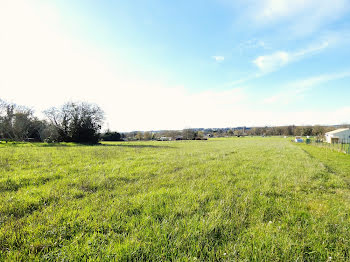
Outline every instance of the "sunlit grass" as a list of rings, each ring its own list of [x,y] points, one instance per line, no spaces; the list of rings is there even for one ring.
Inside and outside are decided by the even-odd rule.
[[[36,144],[0,145],[0,259],[17,260],[41,259],[56,260],[112,259],[121,260],[239,260],[326,261],[331,258],[336,261],[349,260],[350,232],[350,156],[316,147],[290,143],[288,139],[272,138],[234,138],[203,141],[145,142],[120,142],[94,146]]]

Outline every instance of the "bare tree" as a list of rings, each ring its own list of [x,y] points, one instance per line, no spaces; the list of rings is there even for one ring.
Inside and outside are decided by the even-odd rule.
[[[66,141],[86,143],[97,143],[99,139],[99,132],[101,128],[103,121],[104,117],[104,113],[101,108],[97,105],[83,102],[70,102],[65,104],[60,108],[52,108],[44,112],[50,121],[51,124],[55,127],[57,132],[59,136],[59,141]]]
[[[183,139],[188,140],[194,140],[197,136],[197,132],[195,130],[191,129],[185,129],[182,131]]]
[[[40,140],[39,131],[44,127],[44,123],[36,118],[34,114],[33,110],[23,106],[19,106],[13,103],[9,103],[2,100],[0,100],[0,136],[10,139],[20,141],[26,140],[28,138],[32,138]]]

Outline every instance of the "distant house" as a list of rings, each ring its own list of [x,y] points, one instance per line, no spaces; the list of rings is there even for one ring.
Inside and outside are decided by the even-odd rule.
[[[348,143],[350,140],[350,129],[348,128],[341,128],[343,129],[339,129],[329,132],[328,131],[325,135],[327,143]]]

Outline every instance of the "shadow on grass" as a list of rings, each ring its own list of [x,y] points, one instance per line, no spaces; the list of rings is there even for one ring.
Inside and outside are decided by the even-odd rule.
[[[17,147],[79,147],[83,146],[104,147],[118,147],[139,148],[174,148],[176,147],[161,145],[146,145],[126,144],[105,144],[97,143],[99,144],[79,143],[67,142],[66,144],[65,142],[59,143],[46,143],[36,142],[32,143],[24,142],[13,142],[6,144],[4,143],[0,145],[0,148]]]
[[[98,144],[93,146],[99,146],[116,147],[120,147],[137,148],[176,148],[171,146],[157,145],[143,145],[127,144]]]
[[[69,144],[53,143],[48,143],[50,144],[39,144],[36,146],[41,147],[72,147],[81,146],[85,146],[88,144],[80,144],[76,143],[75,145],[75,143]]]

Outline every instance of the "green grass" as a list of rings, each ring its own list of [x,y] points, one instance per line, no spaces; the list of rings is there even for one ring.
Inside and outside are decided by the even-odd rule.
[[[350,144],[339,144],[321,143],[315,143],[314,146],[322,147],[330,150],[334,150],[340,152],[350,154]]]
[[[206,141],[144,142],[105,143],[99,146],[90,146],[35,144],[0,145],[0,260],[103,260],[204,261],[222,260],[233,261],[350,261],[350,156],[310,145],[299,145],[281,138],[235,138],[231,139],[213,139]]]

